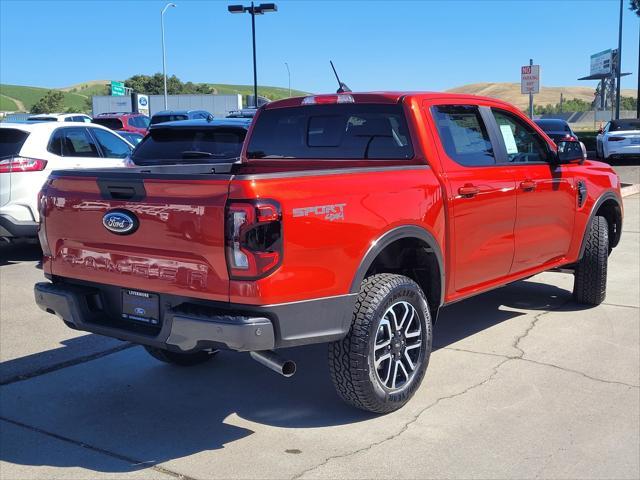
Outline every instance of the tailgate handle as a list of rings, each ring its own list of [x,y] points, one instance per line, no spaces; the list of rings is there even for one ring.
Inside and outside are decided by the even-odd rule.
[[[146,197],[146,193],[142,179],[136,180],[130,180],[98,179],[97,182],[103,199],[108,200],[124,200],[135,201],[144,199]]]
[[[126,200],[130,199],[135,196],[135,189],[132,187],[106,186],[112,199],[122,200]]]

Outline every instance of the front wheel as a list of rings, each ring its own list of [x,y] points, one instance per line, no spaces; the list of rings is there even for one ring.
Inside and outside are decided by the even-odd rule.
[[[609,250],[608,223],[605,217],[595,216],[589,225],[586,233],[584,254],[575,267],[573,296],[578,303],[589,305],[598,305],[603,302],[606,296],[607,271]]]
[[[426,298],[419,286],[410,278],[394,274],[376,274],[363,281],[353,316],[351,328],[346,337],[329,345],[329,363],[332,380],[339,396],[346,402],[361,409],[377,413],[387,413],[398,409],[408,402],[420,385],[426,371],[432,347],[432,325]]]
[[[181,366],[192,366],[207,362],[213,358],[218,351],[217,350],[211,351],[200,351],[189,353],[176,352],[168,350],[147,346],[145,346],[146,351],[154,358],[165,363]]]

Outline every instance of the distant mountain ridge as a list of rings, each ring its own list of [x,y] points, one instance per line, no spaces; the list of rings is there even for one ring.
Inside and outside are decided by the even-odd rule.
[[[521,109],[528,109],[528,95],[520,93],[520,83],[508,83],[486,82],[464,85],[447,90],[447,92],[452,92],[470,94],[497,98],[512,104]],[[589,86],[580,86],[554,87],[541,86],[540,93],[534,95],[534,104],[538,105],[557,104],[560,100],[560,94],[563,93],[565,101],[575,98],[589,102],[593,101],[595,89],[595,85]],[[637,91],[633,89],[622,89],[622,96],[636,97]]]
[[[32,106],[50,90],[57,90],[62,92],[64,96],[64,109],[86,110],[87,100],[93,95],[108,95],[110,80],[91,80],[60,88],[52,88],[4,84],[0,84],[0,110],[7,111],[29,110]],[[253,85],[239,85],[206,83],[219,94],[230,94],[253,95]],[[259,94],[273,100],[289,97],[289,89],[284,87],[258,86]],[[304,96],[307,92],[291,89],[291,96]]]

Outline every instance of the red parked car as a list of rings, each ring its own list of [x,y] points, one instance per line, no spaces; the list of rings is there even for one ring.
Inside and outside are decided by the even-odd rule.
[[[144,135],[146,134],[150,123],[149,117],[143,114],[131,113],[104,113],[93,117],[93,122],[104,126],[113,130],[119,131],[119,130],[137,133]]]
[[[457,94],[388,92],[321,95],[272,102],[258,109],[239,158],[205,148],[209,142],[238,144],[236,130],[217,130],[213,138],[193,137],[175,154],[129,169],[57,171],[52,174],[40,196],[43,269],[49,281],[35,285],[35,301],[45,311],[59,315],[70,327],[142,344],[156,359],[186,366],[210,360],[219,348],[247,351],[258,361],[288,377],[296,368],[273,349],[327,342],[330,371],[337,393],[349,404],[374,412],[388,412],[403,406],[421,385],[431,352],[433,329],[440,307],[550,269],[574,274],[574,299],[579,304],[596,305],[605,299],[608,255],[619,242],[622,229],[622,204],[619,178],[609,165],[584,159],[580,143],[571,138],[556,144],[515,107],[495,99]]]

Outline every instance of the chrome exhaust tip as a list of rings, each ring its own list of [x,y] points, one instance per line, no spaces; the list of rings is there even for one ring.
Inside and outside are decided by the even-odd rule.
[[[266,367],[287,378],[292,377],[296,371],[296,363],[293,361],[284,359],[272,350],[268,350],[266,351],[254,351],[250,352],[251,357],[256,361]]]

